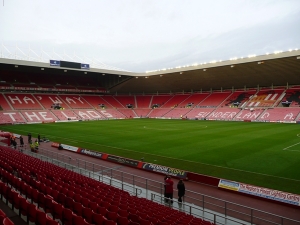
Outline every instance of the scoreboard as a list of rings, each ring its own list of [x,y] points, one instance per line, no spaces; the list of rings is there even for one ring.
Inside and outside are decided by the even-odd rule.
[[[89,70],[90,68],[89,64],[84,64],[75,62],[71,62],[58,60],[50,60],[50,66],[54,66],[66,68],[79,69]]]

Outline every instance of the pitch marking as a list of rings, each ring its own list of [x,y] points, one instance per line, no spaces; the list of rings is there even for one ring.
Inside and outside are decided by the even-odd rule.
[[[292,147],[300,144],[300,142],[299,142],[295,144],[287,147],[282,150],[289,151],[293,151],[300,152],[300,150],[287,150]],[[300,137],[300,133],[299,133],[295,136]]]
[[[150,155],[158,157],[171,159],[175,160],[188,162],[205,165],[221,168],[229,169],[230,170],[239,171],[247,173],[262,175],[268,177],[273,177],[282,179],[286,180],[290,180],[299,182],[300,180],[287,178],[283,177],[270,175],[266,174],[253,172],[244,170],[236,169],[227,167],[219,166],[211,164],[204,163],[187,160],[180,159],[176,158],[163,156],[154,154],[147,153],[143,153],[143,154],[148,155]],[[78,142],[82,143],[86,143],[95,145],[100,146],[116,149],[132,152],[141,153],[141,152],[136,151],[128,149],[121,148],[112,146],[103,145],[90,142],[80,141]],[[59,137],[59,138],[64,139],[70,140],[71,141],[75,141],[72,139],[63,138]],[[296,135],[299,137],[300,133]],[[18,130],[21,131],[25,131],[23,130]],[[51,136],[54,137],[58,137],[56,136]],[[76,141],[78,141],[77,139]]]

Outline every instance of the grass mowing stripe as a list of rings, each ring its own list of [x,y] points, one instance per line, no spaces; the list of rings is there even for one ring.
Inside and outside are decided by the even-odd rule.
[[[44,124],[5,126],[1,129],[16,128],[21,129],[24,135],[28,132],[45,134],[49,138],[51,134],[55,140],[50,140],[69,144],[77,142],[76,146],[97,150],[139,160],[142,156],[147,161],[186,170],[229,179],[296,193],[300,193],[300,176],[297,172],[299,163],[299,152],[287,151],[281,151],[285,148],[299,142],[299,125],[295,124],[253,123],[210,121],[155,120],[145,119],[137,120],[117,120],[71,123]],[[156,128],[156,130],[146,129],[142,127]]]

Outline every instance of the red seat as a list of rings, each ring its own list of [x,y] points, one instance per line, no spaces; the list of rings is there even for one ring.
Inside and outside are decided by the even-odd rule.
[[[103,221],[103,225],[117,225],[117,223],[115,221],[111,220],[104,219],[106,220]]]
[[[74,214],[73,217],[73,223],[71,224],[76,225],[89,225],[89,223],[82,217]]]
[[[140,224],[147,225],[151,225],[152,224],[150,220],[146,219],[140,219]]]
[[[50,218],[45,212],[38,210],[37,213],[36,217],[36,221],[35,224],[40,225],[47,225],[47,216],[50,220]]]
[[[107,210],[105,207],[99,207],[97,213],[101,214],[101,215],[105,216],[108,211]]]
[[[73,216],[76,215],[72,212],[73,211],[67,208],[63,208],[62,219],[63,224],[66,225],[72,225],[73,223]]]
[[[140,219],[140,217],[138,215],[129,213],[129,216],[128,217],[130,221],[134,222],[139,223]]]
[[[53,202],[53,204],[52,213],[51,213],[54,219],[58,219],[62,220],[63,216],[63,211],[64,207],[60,204],[56,202]]]
[[[118,225],[128,225],[129,223],[129,219],[128,221],[127,217],[118,217],[117,221]],[[142,223],[141,223],[141,224],[145,225]]]
[[[128,214],[127,210],[123,210],[119,209],[118,211],[118,215],[122,217],[126,217],[127,218],[129,214]]]
[[[92,223],[92,213],[93,213],[92,209],[85,207],[84,206],[82,212],[82,216],[88,223]]]
[[[30,203],[27,211],[27,222],[29,221],[35,223],[37,218],[37,212],[39,211],[37,207],[35,206],[37,205],[31,204]]]
[[[118,212],[119,208],[119,207],[115,205],[111,205],[110,207],[109,205],[108,211],[114,212]]]
[[[66,196],[64,195],[66,194],[64,194],[60,192],[59,191],[57,198],[57,202],[63,205],[64,205]]]
[[[74,200],[70,197],[66,197],[64,203],[64,207],[67,208],[72,209],[74,202]]]
[[[4,225],[14,225],[14,223],[7,217],[5,218],[4,219],[2,223]]]
[[[79,202],[74,202],[73,207],[73,212],[80,216],[82,216],[83,207],[81,203]]]
[[[107,219],[112,220],[116,222],[117,222],[118,214],[115,212],[107,212],[106,217]]]
[[[97,202],[90,202],[89,207],[91,209],[95,212],[97,212],[99,206],[98,206]]]
[[[92,220],[94,224],[98,225],[102,225],[104,220],[105,220],[105,217],[103,215],[93,212],[92,213]]]
[[[90,200],[86,198],[82,198],[81,201],[81,202],[84,207],[88,207],[90,203]]]

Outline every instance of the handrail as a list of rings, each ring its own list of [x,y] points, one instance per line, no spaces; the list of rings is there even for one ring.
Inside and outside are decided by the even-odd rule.
[[[239,204],[189,190],[187,190],[184,198],[185,202],[180,205],[177,200],[173,200],[176,204],[172,204],[172,207],[182,211],[183,208],[188,208],[188,210],[183,210],[187,213],[199,217],[217,224],[227,224],[229,220],[233,223],[241,225],[244,224],[258,224],[283,225],[292,225],[300,224],[300,221],[295,220],[263,211]],[[118,171],[119,167],[112,168],[79,159],[74,160],[70,156],[40,148],[38,154],[26,151],[26,153],[42,160],[43,156],[48,160],[61,167],[60,163],[64,164],[63,167],[79,173],[107,184],[119,188],[136,196],[142,195],[144,188],[145,192],[144,197],[153,201],[157,201],[154,199],[160,197],[160,203],[163,204],[165,199],[163,196],[164,184],[160,182],[140,176],[121,171]],[[222,223],[222,218],[226,223]],[[265,214],[265,218],[261,216]],[[207,216],[208,213],[211,216]]]

